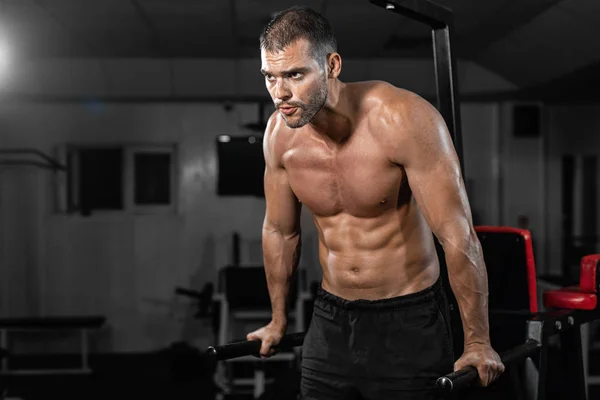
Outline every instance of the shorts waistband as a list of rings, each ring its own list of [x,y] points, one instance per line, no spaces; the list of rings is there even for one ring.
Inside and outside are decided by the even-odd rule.
[[[414,306],[421,304],[426,304],[437,298],[441,295],[442,282],[439,276],[435,283],[429,287],[417,292],[412,293],[405,295],[389,298],[373,300],[357,299],[359,300],[348,300],[337,296],[327,291],[320,286],[317,289],[316,301],[320,301],[326,303],[345,309],[356,309],[375,310],[394,309]]]

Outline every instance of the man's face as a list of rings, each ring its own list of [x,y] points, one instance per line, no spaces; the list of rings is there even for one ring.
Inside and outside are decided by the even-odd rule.
[[[262,66],[261,71],[265,77],[266,85],[276,107],[282,116],[287,126],[291,128],[299,128],[309,123],[325,104],[327,97],[327,76],[319,64],[312,56],[310,52],[310,43],[304,39],[300,39],[288,47],[283,51],[271,54],[263,49],[261,55]]]

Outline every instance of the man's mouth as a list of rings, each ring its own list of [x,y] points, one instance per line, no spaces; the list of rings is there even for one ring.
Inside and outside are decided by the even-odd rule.
[[[291,115],[292,114],[296,111],[298,107],[279,107],[279,108],[283,114],[287,115]]]

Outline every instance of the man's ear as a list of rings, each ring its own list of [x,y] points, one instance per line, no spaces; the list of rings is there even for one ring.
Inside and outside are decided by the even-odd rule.
[[[342,60],[340,54],[336,52],[328,54],[327,59],[327,66],[328,78],[336,79],[340,75],[342,67]]]

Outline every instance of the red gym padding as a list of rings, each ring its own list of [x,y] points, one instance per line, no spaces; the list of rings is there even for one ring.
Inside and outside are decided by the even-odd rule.
[[[534,255],[531,234],[529,230],[503,226],[475,226],[475,230],[481,243],[489,281],[489,306],[490,310],[507,310],[518,311],[527,310],[531,313],[538,313],[536,273]]]
[[[599,291],[600,281],[599,277],[600,271],[598,267],[600,263],[600,253],[583,257],[581,262],[580,275],[580,281],[579,285],[575,285],[555,290],[545,292],[543,297],[545,307],[550,308],[569,309],[592,310],[596,309],[598,305],[597,297]]]
[[[580,285],[581,289],[587,291],[597,293],[600,289],[600,282],[598,278],[600,271],[598,271],[598,266],[600,263],[600,254],[595,254],[583,257],[581,264],[581,268]]]

